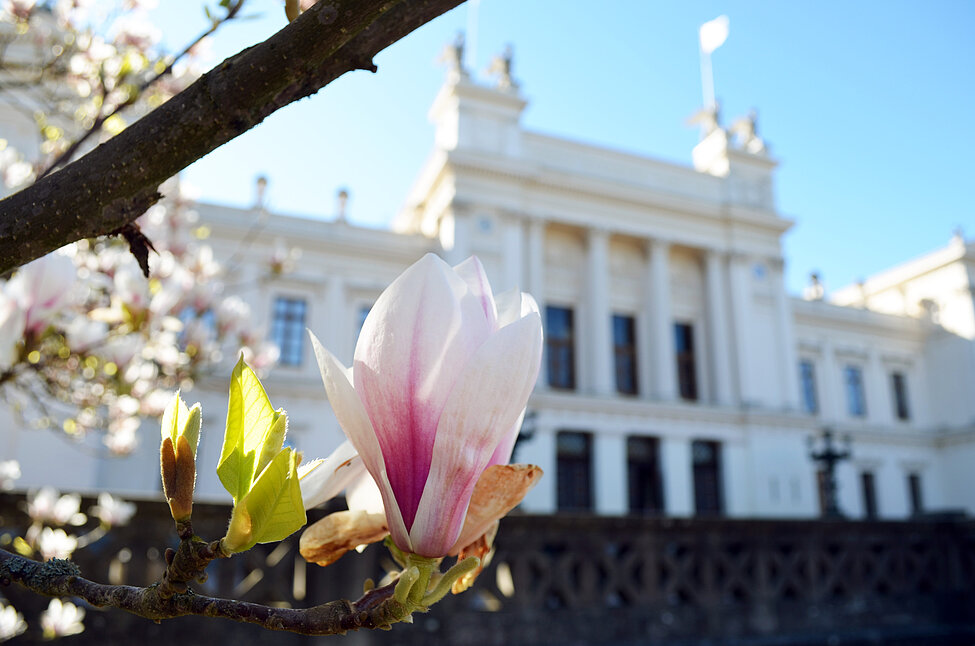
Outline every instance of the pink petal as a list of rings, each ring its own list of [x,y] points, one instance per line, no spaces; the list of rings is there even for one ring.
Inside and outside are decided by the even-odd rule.
[[[507,465],[510,461],[515,443],[525,416],[526,411],[523,409],[517,420],[510,430],[502,438],[491,458],[488,465]]]
[[[509,433],[524,409],[538,374],[542,348],[541,320],[537,314],[532,314],[496,332],[474,355],[450,395],[439,423],[429,474],[410,534],[416,553],[426,556],[442,556],[457,540],[474,486],[505,435]]]
[[[363,462],[379,488],[383,498],[390,532],[397,545],[402,549],[412,551],[409,535],[387,475],[383,455],[369,419],[361,401],[348,378],[345,369],[331,353],[323,347],[315,336],[309,332],[330,404],[343,430],[358,452]]]
[[[355,352],[354,374],[355,388],[367,412],[383,455],[386,470],[407,527],[412,525],[429,469],[438,423],[448,396],[470,358],[492,332],[484,315],[482,301],[473,295],[465,282],[440,258],[429,254],[409,268],[390,285],[377,300],[363,326]]]

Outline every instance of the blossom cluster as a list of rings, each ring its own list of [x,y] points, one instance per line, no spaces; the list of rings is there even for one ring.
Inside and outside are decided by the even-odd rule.
[[[0,396],[36,427],[58,427],[80,439],[97,428],[110,452],[124,454],[134,447],[140,417],[161,415],[173,389],[188,388],[201,373],[221,359],[226,348],[233,357],[243,349],[246,360],[259,371],[275,363],[278,352],[251,323],[249,308],[240,297],[225,294],[222,266],[215,260],[190,199],[176,181],[161,189],[166,197],[137,222],[154,247],[151,279],[147,281],[125,243],[119,240],[82,240],[25,266],[0,282]],[[0,195],[32,181],[102,119],[99,137],[109,137],[124,127],[124,120],[161,104],[199,74],[193,55],[147,88],[145,82],[160,73],[170,61],[157,51],[159,35],[148,19],[149,0],[123,0],[113,3],[67,0],[43,3],[32,0],[0,0],[0,78],[5,99],[2,110],[20,111],[36,125],[40,150],[17,151],[12,142],[0,138]]]
[[[233,357],[241,348],[250,364],[259,370],[269,368],[277,359],[278,350],[250,322],[249,306],[238,296],[224,294],[221,265],[214,259],[212,249],[196,238],[196,212],[176,190],[169,199],[153,207],[139,222],[158,250],[151,260],[152,276],[147,281],[126,245],[118,240],[80,241],[20,268],[9,280],[0,283],[0,385],[6,386],[1,393],[37,426],[57,426],[79,439],[95,429],[105,431],[103,442],[112,453],[124,454],[134,447],[141,417],[159,417],[176,388],[187,389],[199,375],[220,362],[226,353]]]

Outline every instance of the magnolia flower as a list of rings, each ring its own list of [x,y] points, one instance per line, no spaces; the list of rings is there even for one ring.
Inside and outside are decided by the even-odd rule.
[[[53,529],[49,527],[44,527],[37,540],[37,548],[44,560],[48,560],[53,558],[68,559],[78,546],[78,541],[76,537],[68,534],[62,529]]]
[[[440,557],[450,553],[459,539],[475,484],[488,466],[507,462],[522,413],[537,377],[542,351],[542,329],[537,307],[531,297],[517,292],[495,300],[480,262],[472,257],[454,269],[430,253],[400,275],[377,300],[363,326],[356,347],[352,380],[338,360],[312,337],[331,407],[382,494],[389,532],[400,550],[426,557]]]
[[[98,504],[90,509],[90,513],[100,519],[102,523],[111,526],[121,526],[127,524],[135,513],[136,507],[134,503],[126,502],[107,493],[99,493],[98,500]]]
[[[23,336],[25,325],[24,313],[15,299],[7,296],[4,291],[0,291],[0,371],[5,371],[11,368],[18,359],[20,353],[18,345]]]
[[[84,628],[82,621],[86,612],[72,603],[55,598],[51,600],[49,606],[41,615],[41,623],[45,638],[50,639],[72,635],[82,632]]]
[[[85,522],[84,514],[79,513],[80,505],[80,496],[76,494],[70,494],[60,495],[58,491],[52,487],[44,487],[30,497],[27,503],[27,512],[31,519],[38,522],[60,525],[70,524],[79,525]]]
[[[38,333],[44,330],[52,319],[71,299],[72,288],[77,279],[77,273],[73,261],[65,255],[55,252],[24,265],[6,285],[7,293],[17,298],[25,318],[25,327],[28,332]]]
[[[6,606],[0,601],[0,642],[11,639],[22,633],[26,630],[27,626],[22,615],[12,606]]]

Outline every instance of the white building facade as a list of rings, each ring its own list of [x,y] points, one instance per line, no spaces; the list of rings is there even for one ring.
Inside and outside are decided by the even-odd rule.
[[[488,88],[454,69],[429,110],[436,129],[434,146],[390,231],[207,205],[199,208],[217,257],[229,258],[249,239],[247,258],[265,258],[278,241],[303,253],[293,272],[268,278],[255,260],[241,264],[233,282],[282,349],[282,362],[265,381],[272,403],[289,410],[289,440],[309,457],[327,454],[343,437],[328,406],[305,331],[307,326],[348,365],[361,322],[382,289],[419,256],[435,251],[454,264],[476,253],[498,292],[519,285],[541,305],[546,337],[544,362],[515,458],[540,465],[547,475],[523,502],[527,512],[592,512],[602,514],[726,515],[738,517],[812,517],[821,513],[818,467],[810,458],[808,440],[826,428],[849,440],[852,456],[837,466],[841,510],[849,517],[903,518],[922,512],[975,509],[975,246],[957,238],[947,247],[834,294],[832,302],[794,298],[785,292],[781,238],[792,224],[775,209],[774,161],[752,131],[736,138],[714,126],[694,149],[691,168],[528,132],[519,124],[526,102],[510,79]],[[146,424],[143,449],[126,461],[89,461],[61,443],[41,450],[22,441],[13,456],[21,460],[25,487],[49,482],[63,488],[148,493],[159,489],[154,434]],[[198,463],[216,465],[226,404],[226,379],[215,379],[188,395],[204,402],[204,438]],[[197,491],[202,499],[225,499],[214,472],[203,466]],[[60,474],[41,467],[53,452],[73,465]]]

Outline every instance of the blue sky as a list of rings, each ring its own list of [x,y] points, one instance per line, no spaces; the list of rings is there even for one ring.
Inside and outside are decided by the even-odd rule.
[[[479,71],[509,42],[515,50],[514,72],[529,103],[522,120],[529,129],[688,165],[698,132],[683,124],[702,102],[697,37],[698,25],[723,13],[730,17],[730,37],[713,55],[715,85],[725,123],[755,107],[759,114],[759,131],[781,163],[777,176],[778,209],[797,223],[784,239],[789,290],[799,293],[811,270],[821,271],[828,288],[836,288],[946,244],[955,228],[961,226],[970,240],[975,234],[975,209],[970,198],[975,183],[975,40],[969,32],[975,18],[975,3],[945,0],[931,3],[889,2],[716,2],[678,3],[632,0],[597,3],[568,0],[480,0],[477,11],[476,66]],[[469,25],[469,8],[463,5],[382,52],[376,59],[379,73],[349,73],[316,95],[276,113],[260,126],[207,156],[184,173],[205,200],[247,206],[253,201],[253,178],[264,173],[270,178],[269,205],[276,211],[328,218],[334,213],[337,188],[350,189],[349,218],[360,224],[383,227],[396,212],[433,141],[425,114],[444,77],[436,59],[444,44]],[[285,23],[280,0],[248,0],[246,12],[258,17],[226,27],[213,42],[213,63],[268,36]],[[173,50],[205,25],[200,0],[165,0],[153,15]]]

